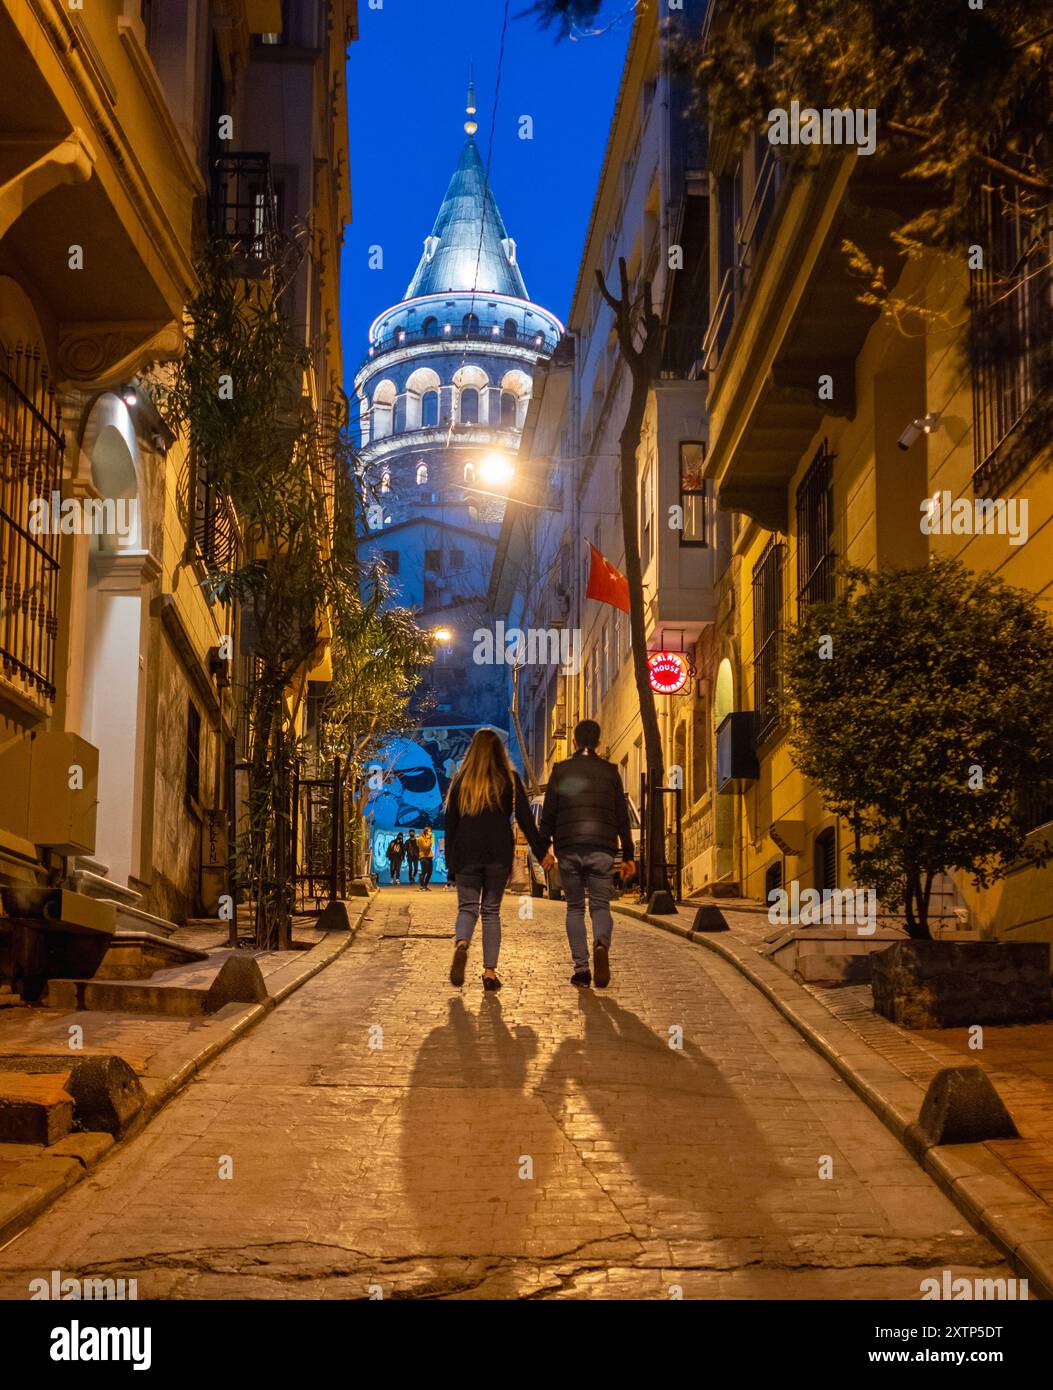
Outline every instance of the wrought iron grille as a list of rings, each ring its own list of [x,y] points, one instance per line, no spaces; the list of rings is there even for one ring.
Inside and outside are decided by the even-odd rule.
[[[1039,393],[1051,385],[1051,346],[1053,342],[1053,233],[1048,206],[1035,212],[1024,189],[1009,181],[996,186],[979,180],[972,197],[973,238],[984,250],[983,268],[971,273],[971,290],[975,463],[974,486],[982,488],[1006,483],[1004,447]]]
[[[197,552],[211,570],[230,571],[235,567],[239,537],[234,509],[229,499],[212,484],[204,467],[198,464],[194,470],[194,498],[193,541]]]
[[[834,598],[834,552],[831,545],[833,532],[832,464],[834,457],[824,439],[797,490],[796,500],[798,606],[829,601]]]
[[[38,348],[19,345],[12,351],[0,350],[0,659],[4,676],[22,682],[32,694],[54,700],[55,641],[58,627],[59,537],[51,507],[61,488],[64,442],[59,430],[59,416],[54,394]],[[38,533],[30,528],[30,502],[42,499],[49,524]]]
[[[266,262],[276,253],[279,236],[280,220],[278,202],[272,179],[270,157],[268,153],[239,153],[216,157],[211,162],[211,194],[209,204],[209,223],[211,236],[227,241],[234,253],[251,261]]]
[[[756,738],[759,742],[777,725],[779,717],[779,664],[781,637],[783,544],[772,537],[754,568],[752,578],[755,657],[753,662],[754,682],[754,705],[757,722]]]

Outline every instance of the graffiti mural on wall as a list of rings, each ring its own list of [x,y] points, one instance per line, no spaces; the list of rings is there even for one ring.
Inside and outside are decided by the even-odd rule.
[[[386,848],[396,834],[430,827],[435,835],[435,879],[441,881],[445,876],[443,807],[450,783],[479,725],[464,725],[440,728],[424,728],[391,740],[377,761],[384,772],[384,786],[369,797],[365,812],[372,826],[373,867],[386,880]],[[507,732],[497,729],[501,737],[507,740]]]

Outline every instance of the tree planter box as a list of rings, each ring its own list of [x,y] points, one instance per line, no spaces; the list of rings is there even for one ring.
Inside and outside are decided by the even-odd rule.
[[[878,928],[870,935],[860,935],[856,927],[788,927],[768,939],[763,952],[783,969],[805,983],[832,987],[867,983],[871,978],[871,965],[876,956],[888,950],[890,943],[902,941],[903,931],[893,928]]]
[[[870,967],[875,1011],[901,1026],[914,1029],[970,1026],[976,1024],[1027,1023],[1046,1020],[1052,1015],[1049,942],[990,942],[952,943],[945,941],[905,940],[874,956]]]

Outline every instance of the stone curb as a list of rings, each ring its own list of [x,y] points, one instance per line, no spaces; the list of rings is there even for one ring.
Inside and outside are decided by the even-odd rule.
[[[731,964],[756,987],[864,1101],[968,1220],[1004,1255],[1018,1276],[1027,1277],[1030,1291],[1042,1299],[1053,1299],[1053,1212],[982,1144],[926,1146],[907,1134],[919,1116],[925,1092],[872,1049],[781,968],[760,958],[754,949],[729,933],[697,933],[677,922],[648,914],[644,908],[615,901],[612,910],[707,948]]]
[[[0,1185],[0,1250],[115,1149],[144,1130],[149,1123],[201,1070],[310,979],[326,968],[350,946],[377,893],[348,901],[351,928],[347,933],[331,934],[267,976],[268,999],[255,1004],[230,1004],[216,1012],[202,1029],[153,1055],[140,1079],[146,1094],[145,1106],[117,1142],[109,1134],[73,1133],[38,1156],[17,1167]]]

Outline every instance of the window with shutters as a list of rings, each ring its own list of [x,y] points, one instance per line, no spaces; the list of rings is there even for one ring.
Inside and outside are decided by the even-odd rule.
[[[828,827],[815,837],[813,849],[813,863],[814,887],[824,895],[834,890],[837,886],[837,863],[836,832],[834,827]]]
[[[833,456],[824,439],[796,492],[798,607],[834,599],[834,552],[832,547],[833,527],[832,470]]]

